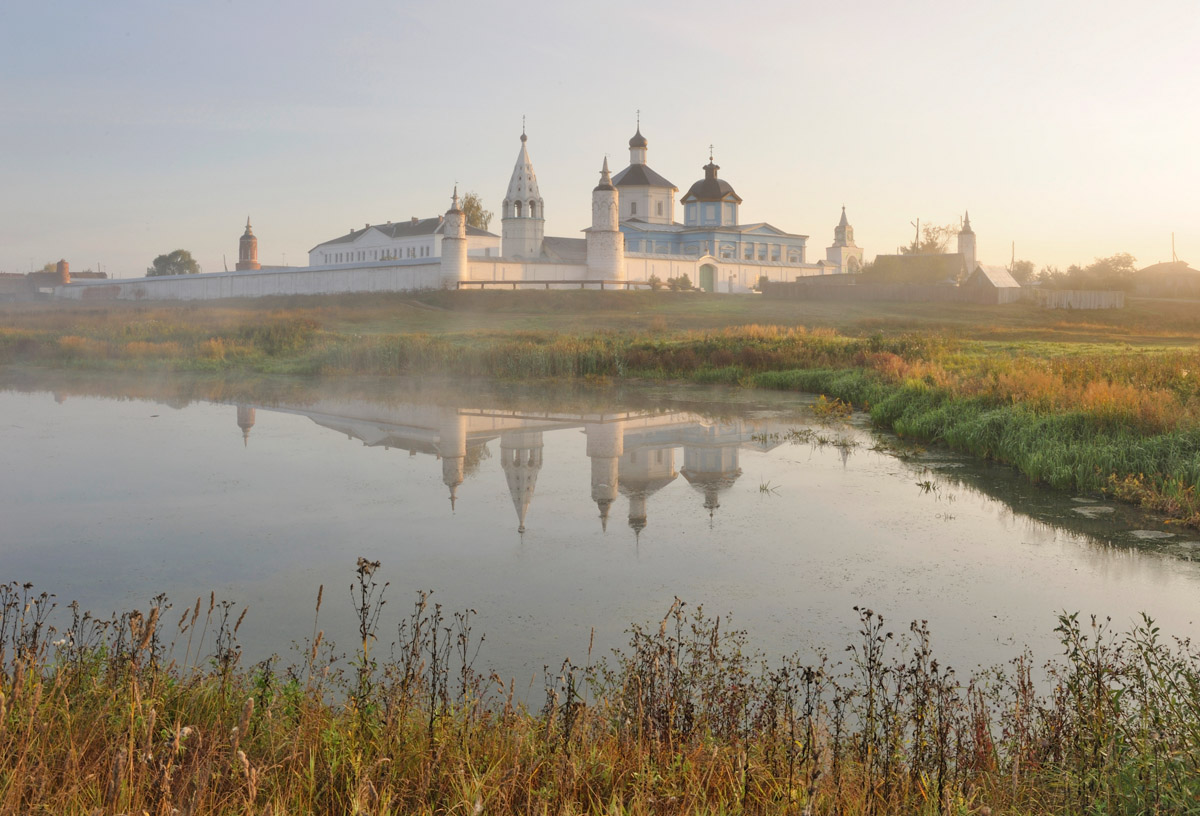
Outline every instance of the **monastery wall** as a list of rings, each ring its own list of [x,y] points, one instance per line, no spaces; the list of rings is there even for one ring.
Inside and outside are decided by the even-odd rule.
[[[227,272],[76,283],[54,287],[55,298],[83,300],[100,299],[141,300],[207,300],[244,297],[335,294],[351,292],[388,292],[435,288],[441,285],[441,259],[433,258],[431,262],[399,264],[385,262],[349,268],[302,267],[241,272]]]
[[[468,281],[501,281],[544,280],[559,281],[582,280],[594,277],[590,275],[586,264],[548,262],[543,260],[527,262],[509,259],[497,259],[474,256],[468,256]]]

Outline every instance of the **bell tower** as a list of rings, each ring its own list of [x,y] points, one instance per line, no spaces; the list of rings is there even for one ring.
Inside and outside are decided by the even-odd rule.
[[[544,232],[544,220],[543,201],[539,192],[536,178],[526,146],[527,138],[523,128],[520,138],[521,146],[505,197],[502,203],[501,221],[502,225],[502,242],[501,251],[503,257],[536,258],[541,255]]]
[[[258,248],[257,239],[252,230],[249,217],[248,216],[245,231],[239,241],[239,259],[234,269],[241,271],[249,271],[262,269],[258,259]]]
[[[965,267],[964,275],[968,276],[973,274],[977,265],[976,248],[976,236],[970,225],[969,212],[965,212],[964,221],[957,238],[958,253],[963,256]]]

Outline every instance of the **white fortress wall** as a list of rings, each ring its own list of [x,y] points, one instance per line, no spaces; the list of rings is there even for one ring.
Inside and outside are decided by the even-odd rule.
[[[716,292],[750,292],[757,284],[760,277],[765,276],[772,282],[792,281],[796,278],[834,274],[839,271],[836,266],[821,264],[787,265],[768,262],[764,263],[744,262],[728,259],[717,259],[710,256],[699,257],[651,253],[625,253],[625,268],[629,281],[647,281],[652,276],[657,276],[662,282],[686,274],[694,286],[699,286],[700,266],[710,265],[715,267]]]
[[[563,263],[542,261],[525,261],[510,259],[468,256],[469,276],[466,280],[475,281],[512,281],[535,280],[568,281],[589,279],[587,264]]]
[[[67,299],[176,300],[204,300],[245,297],[335,294],[351,292],[390,292],[437,288],[440,284],[441,260],[434,258],[420,263],[394,263],[382,262],[342,268],[302,267],[253,271],[92,281],[54,287],[54,297]]]

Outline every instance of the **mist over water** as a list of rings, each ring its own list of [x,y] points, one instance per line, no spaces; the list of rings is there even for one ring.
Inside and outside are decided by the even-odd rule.
[[[359,555],[383,562],[379,578],[390,582],[379,638],[385,649],[418,590],[431,590],[446,610],[476,609],[475,632],[487,635],[477,666],[522,681],[569,657],[582,664],[594,628],[596,656],[624,643],[629,623],[659,620],[677,596],[749,631],[751,645],[769,654],[841,649],[853,639],[855,604],[881,611],[898,632],[914,619],[929,620],[938,657],[962,669],[1009,660],[1028,644],[1040,658],[1053,655],[1055,614],[1062,610],[1111,615],[1119,627],[1146,610],[1170,633],[1191,636],[1200,571],[1193,558],[1198,541],[1151,516],[1095,499],[1039,489],[1005,467],[981,464],[935,449],[915,448],[870,430],[864,416],[819,422],[810,397],[673,386],[565,393],[397,382],[327,383],[316,389],[279,381],[256,388],[137,381],[81,385],[23,380],[0,395],[0,444],[6,463],[0,489],[0,579],[26,581],[97,613],[147,607],[154,594],[167,592],[179,613],[210,592],[251,608],[239,635],[248,663],[274,653],[298,661],[290,645],[311,635],[317,587],[326,586],[319,628],[349,652],[356,641],[348,588]]]

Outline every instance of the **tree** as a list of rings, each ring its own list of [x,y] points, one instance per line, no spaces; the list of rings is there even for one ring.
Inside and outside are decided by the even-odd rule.
[[[493,216],[492,212],[485,210],[479,197],[475,192],[468,192],[462,197],[460,205],[465,215],[467,226],[478,228],[486,231]]]
[[[1035,269],[1033,262],[1026,260],[1020,260],[1013,263],[1010,273],[1017,282],[1023,285],[1027,284],[1034,277]]]
[[[938,226],[927,224],[922,229],[922,237],[919,242],[914,236],[914,241],[907,246],[900,249],[900,254],[941,254],[945,252],[950,238],[958,233],[958,228],[953,225]]]
[[[196,274],[200,272],[200,266],[193,258],[190,251],[179,249],[167,254],[158,256],[154,260],[152,266],[147,269],[146,276],[162,276],[188,274]]]

